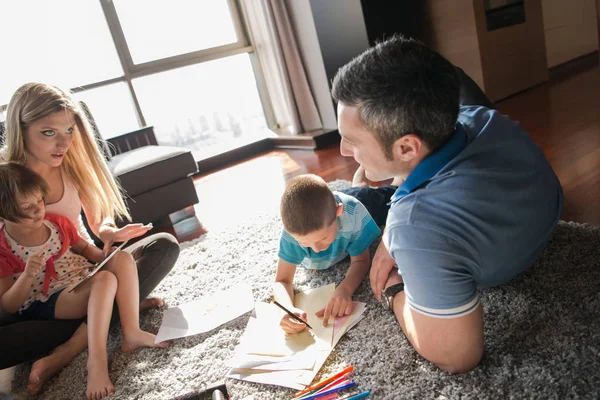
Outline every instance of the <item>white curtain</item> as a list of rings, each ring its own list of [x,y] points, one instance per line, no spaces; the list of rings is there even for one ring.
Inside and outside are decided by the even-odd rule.
[[[307,78],[298,47],[296,37],[286,4],[287,0],[244,0],[244,5],[247,13],[249,29],[262,70],[273,109],[275,120],[280,129],[292,134],[302,133],[324,128]]]

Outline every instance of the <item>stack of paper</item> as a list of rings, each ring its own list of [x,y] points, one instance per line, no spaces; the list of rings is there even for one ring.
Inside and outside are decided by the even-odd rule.
[[[209,295],[192,302],[183,304],[165,310],[163,314],[163,320],[155,339],[155,343],[190,336],[209,331],[250,311],[254,305],[254,300],[251,287],[246,284],[239,284],[227,290]]]
[[[254,382],[283,386],[300,390],[310,384],[338,341],[346,332],[363,318],[365,303],[354,302],[354,310],[349,316],[337,318],[325,328],[321,320],[315,316],[316,312],[325,307],[335,290],[336,285],[332,284],[297,294],[295,300],[295,306],[307,312],[307,323],[313,327],[297,334],[287,335],[278,324],[284,314],[276,305],[265,303],[255,303],[255,317],[251,317],[233,359],[229,363],[231,369],[227,377]]]

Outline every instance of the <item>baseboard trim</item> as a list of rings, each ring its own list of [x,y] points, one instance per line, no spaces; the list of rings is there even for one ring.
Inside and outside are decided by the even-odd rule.
[[[197,161],[198,169],[198,174],[202,174],[222,168],[245,159],[271,150],[274,148],[271,138],[266,138],[211,157]]]
[[[339,134],[337,129],[321,129],[310,132],[296,135],[280,135],[271,139],[273,142],[274,148],[283,148],[306,149],[314,150],[322,148],[337,142],[339,142]]]
[[[284,149],[315,150],[326,147],[335,143],[339,143],[340,138],[337,129],[329,129],[327,130],[320,130],[298,135],[280,135],[276,137],[266,138],[214,156],[201,160],[197,160],[198,170],[196,176],[205,174],[234,164],[242,161],[246,159],[274,149]]]
[[[554,83],[562,81],[570,77],[595,67],[599,65],[599,51],[594,51],[594,52],[581,56],[550,68],[548,69],[549,77],[549,81]]]

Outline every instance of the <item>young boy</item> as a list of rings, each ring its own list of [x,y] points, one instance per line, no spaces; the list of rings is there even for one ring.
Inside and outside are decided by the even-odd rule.
[[[365,207],[354,197],[338,192],[332,192],[323,179],[315,175],[302,175],[288,181],[281,200],[281,216],[284,228],[280,242],[279,257],[274,288],[274,298],[299,317],[306,321],[306,312],[294,307],[294,295],[293,280],[297,265],[301,265],[305,268],[323,270],[342,260],[349,254],[351,263],[345,278],[338,286],[328,304],[325,308],[317,312],[317,317],[323,317],[323,325],[327,326],[330,318],[340,317],[352,313],[352,296],[370,269],[369,245],[382,233]],[[282,319],[280,325],[286,333],[296,333],[301,331],[307,326],[295,320],[286,314]]]

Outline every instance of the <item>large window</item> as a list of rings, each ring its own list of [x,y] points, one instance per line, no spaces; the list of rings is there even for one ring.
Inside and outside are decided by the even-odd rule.
[[[237,0],[98,0],[65,0],[48,2],[43,0],[4,1],[0,6],[3,22],[0,26],[0,36],[4,38],[2,77],[0,81],[0,104],[6,105],[15,89],[25,82],[38,81],[73,89],[76,98],[87,102],[103,137],[110,138],[146,125],[153,125],[160,144],[183,146],[192,149],[198,160],[270,136],[265,115],[268,104],[259,88],[253,51],[246,34]]]

